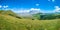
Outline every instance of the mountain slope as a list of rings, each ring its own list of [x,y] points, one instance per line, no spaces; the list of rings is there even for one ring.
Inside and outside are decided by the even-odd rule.
[[[17,14],[10,10],[0,10],[0,14],[4,15],[8,16],[7,15],[15,17],[20,19],[23,18],[17,15]]]
[[[60,30],[59,27],[60,29],[60,25],[58,24],[60,21],[58,20],[60,19],[52,20],[43,20],[39,21],[41,20],[36,20],[24,19],[19,19],[15,17],[7,15],[8,16],[4,15],[1,15],[0,13],[0,30],[46,30],[44,29],[49,30]],[[59,25],[59,26],[58,27],[58,25]],[[59,22],[58,22],[58,21],[59,21]]]

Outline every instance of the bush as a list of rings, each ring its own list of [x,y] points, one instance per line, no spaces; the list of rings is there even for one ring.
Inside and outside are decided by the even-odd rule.
[[[17,16],[15,17],[21,19],[23,19],[21,17]]]

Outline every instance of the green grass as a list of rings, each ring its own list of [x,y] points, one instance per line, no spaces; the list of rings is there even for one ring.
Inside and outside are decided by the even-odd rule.
[[[60,19],[50,20],[37,20],[25,19],[20,19],[7,15],[0,15],[0,30],[60,30]]]

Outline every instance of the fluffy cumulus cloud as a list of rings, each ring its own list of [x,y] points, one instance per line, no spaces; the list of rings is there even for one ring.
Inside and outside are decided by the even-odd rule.
[[[4,6],[0,5],[0,8],[7,8],[8,6],[9,5]]]
[[[31,8],[29,12],[32,14],[39,13],[41,10],[38,8]]]
[[[7,8],[9,6],[5,5],[7,6],[3,6],[3,8]]]
[[[53,3],[55,0],[52,0]]]
[[[12,9],[14,12],[19,13],[29,13],[31,11],[35,11],[39,12],[41,10],[36,8],[31,8],[29,9]]]
[[[48,0],[50,3],[50,1],[55,2],[55,0]]]
[[[60,12],[60,10],[59,6],[55,6],[54,12],[55,11],[56,12]]]
[[[15,8],[11,10],[17,13],[26,13],[30,11],[31,10],[25,9],[15,9]]]
[[[2,8],[2,6],[0,4],[0,8]]]

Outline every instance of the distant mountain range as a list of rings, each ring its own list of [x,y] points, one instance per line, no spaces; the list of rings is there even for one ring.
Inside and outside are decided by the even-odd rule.
[[[25,15],[27,16],[28,15],[40,13],[40,11],[38,10],[30,10],[29,12],[25,12],[19,13],[18,14],[26,16]]]
[[[36,18],[34,19],[39,18],[40,18],[41,14],[43,17],[44,15],[46,16],[50,16],[54,15],[52,16],[57,15],[55,16],[60,15],[60,13],[59,12],[51,13],[42,13],[36,10],[32,10],[28,12],[24,13],[14,13],[14,12],[10,10],[4,11],[6,10],[0,10],[0,14],[7,15],[19,18],[31,18],[29,19]]]

